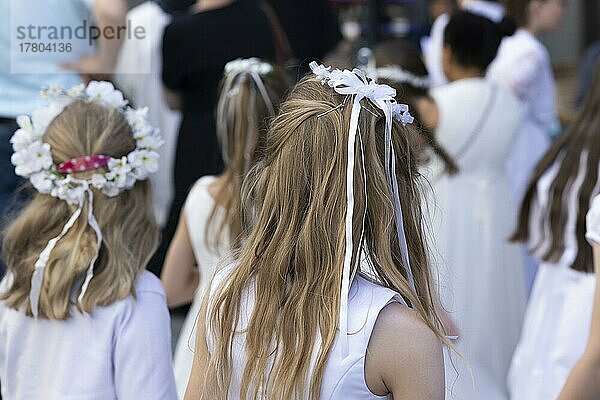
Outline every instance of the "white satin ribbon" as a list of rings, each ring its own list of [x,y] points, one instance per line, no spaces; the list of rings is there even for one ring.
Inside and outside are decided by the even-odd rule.
[[[96,248],[96,252],[87,270],[86,277],[82,286],[78,301],[81,302],[89,286],[90,281],[93,277],[93,269],[98,256],[103,237],[98,223],[93,213],[93,193],[91,189],[87,188],[83,194],[79,202],[78,207],[64,226],[60,234],[50,240],[36,261],[34,272],[31,279],[31,287],[29,297],[33,316],[38,317],[39,301],[43,282],[44,270],[50,257],[51,253],[57,244],[68,232],[74,225],[79,218],[82,212],[85,200],[85,196],[87,192],[89,205],[88,210],[88,223],[94,231],[97,237]]]
[[[92,190],[88,189],[87,191],[88,195],[88,223],[94,231],[96,235],[96,251],[91,261],[86,273],[86,277],[82,286],[78,300],[79,304],[82,304],[83,299],[86,293],[90,283],[94,275],[94,267],[99,255],[99,252],[102,244],[103,236],[98,223],[93,213],[93,194]]]
[[[340,94],[345,95],[354,95],[350,124],[348,142],[348,158],[346,172],[346,186],[347,208],[345,220],[345,251],[342,276],[339,319],[341,358],[345,359],[349,353],[348,324],[348,296],[354,272],[351,263],[353,247],[354,181],[355,147],[360,112],[362,108],[360,102],[366,98],[383,111],[386,119],[385,128],[385,157],[387,181],[390,186],[394,205],[396,229],[403,262],[406,268],[407,280],[412,289],[415,290],[414,279],[410,265],[402,212],[396,173],[395,154],[392,142],[392,120],[397,112],[406,106],[395,103],[396,90],[387,85],[380,85],[367,78],[363,71],[357,69],[340,71],[336,69],[331,70],[313,61],[310,65],[312,72],[323,82],[327,84]],[[401,122],[408,120],[410,116],[407,112]],[[359,245],[362,246],[362,232]]]
[[[228,129],[227,123],[228,119],[228,114],[224,108],[224,103],[227,99],[227,97],[235,95],[239,89],[239,79],[236,79],[242,74],[248,74],[254,82],[260,93],[262,99],[271,115],[275,115],[275,108],[271,100],[267,89],[259,73],[249,69],[229,73],[224,81],[222,92],[226,94],[219,101],[217,108],[217,117],[218,125],[223,128],[218,130],[219,137],[222,150],[222,156],[225,163],[229,162],[227,150],[229,145],[227,133]],[[253,124],[249,123],[247,135],[255,134]],[[236,109],[237,114],[240,115],[242,109]],[[252,95],[254,98],[254,88],[252,88]],[[255,106],[252,100],[250,105]],[[250,112],[249,118],[253,117]],[[250,141],[246,139],[246,144]]]

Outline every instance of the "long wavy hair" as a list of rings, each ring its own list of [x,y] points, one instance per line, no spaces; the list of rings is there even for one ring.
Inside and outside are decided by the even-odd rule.
[[[225,231],[229,232],[229,243],[234,247],[239,246],[241,229],[241,191],[243,179],[264,149],[265,145],[268,121],[275,115],[283,98],[288,91],[290,86],[288,79],[281,69],[275,67],[271,72],[260,77],[266,93],[262,94],[256,82],[249,73],[230,73],[234,76],[225,76],[222,80],[217,109],[217,132],[225,165],[222,184],[217,194],[217,200],[206,225],[206,243],[214,252],[219,250]]]
[[[353,98],[339,95],[313,77],[303,79],[293,90],[270,126],[266,149],[244,182],[244,198],[252,223],[237,257],[237,268],[213,291],[207,313],[207,340],[213,343],[204,375],[206,386],[215,389],[201,395],[203,399],[226,399],[233,371],[231,351],[235,336],[242,332],[247,359],[242,371],[234,371],[242,376],[240,393],[230,393],[237,398],[296,399],[308,392],[310,399],[318,399],[328,356],[333,346],[338,323],[345,239],[347,143]],[[384,156],[385,118],[382,111],[363,99],[356,147],[355,200],[355,216],[364,216],[364,241],[356,240],[352,253],[353,262],[365,256],[370,260],[369,276],[377,283],[398,292],[440,338],[444,339],[433,303],[430,270],[422,227],[420,178],[410,138],[412,127],[393,124],[393,138],[401,200],[405,216],[405,229],[416,286],[416,294],[409,286],[396,234],[393,202],[386,178]],[[244,291],[253,286],[256,298],[247,328],[237,325]],[[362,217],[355,217],[353,224],[353,236],[359,239],[362,229]],[[317,352],[313,370],[310,366],[313,352]],[[367,272],[362,264],[357,272]]]
[[[152,209],[149,183],[141,180],[132,189],[124,191],[112,199],[94,189],[94,213],[102,230],[103,240],[92,280],[81,304],[77,304],[78,311],[91,313],[96,306],[106,306],[135,294],[135,281],[156,249],[160,237]],[[29,295],[35,262],[50,239],[58,235],[76,207],[46,194],[37,193],[22,212],[4,231],[3,254],[13,283],[0,297],[9,308],[23,310],[27,315],[32,316]],[[44,142],[50,144],[54,163],[58,164],[83,155],[101,154],[119,158],[127,154],[135,148],[135,141],[128,123],[119,111],[94,103],[77,101],[67,106],[52,122],[44,135]],[[90,204],[86,202],[83,212],[73,227],[58,243],[52,252],[45,268],[39,306],[39,317],[64,321],[70,317],[75,304],[71,295],[80,285],[96,249],[96,237],[87,220],[87,208]],[[107,172],[103,168],[72,175],[77,178],[89,178],[92,174]]]
[[[429,87],[419,87],[407,82],[399,82],[389,79],[380,79],[377,81],[395,88],[397,92],[409,106],[411,114],[415,117],[416,122],[419,127],[418,134],[423,138],[425,142],[442,161],[444,163],[446,172],[450,175],[455,175],[459,170],[458,166],[453,158],[436,139],[434,133],[421,123],[422,118],[416,105],[418,99],[429,98]],[[392,39],[379,43],[374,50],[374,56],[377,67],[397,66],[418,77],[427,77],[429,74],[418,50],[409,42],[403,39]]]
[[[541,255],[542,260],[549,262],[557,262],[561,257],[566,247],[565,229],[569,212],[566,206],[566,200],[572,192],[574,183],[580,171],[580,165],[583,154],[587,154],[583,182],[577,194],[577,205],[576,232],[578,250],[576,258],[571,267],[576,270],[590,272],[594,271],[592,248],[585,239],[586,227],[586,214],[589,209],[592,197],[597,189],[600,157],[600,141],[598,137],[600,129],[600,64],[596,69],[591,88],[575,121],[563,136],[558,139],[537,165],[522,203],[517,228],[511,239],[515,241],[528,242],[531,236],[529,231],[533,228],[551,235],[551,244],[545,253]],[[537,198],[537,186],[539,181],[556,162],[560,164],[558,171],[549,188],[549,203],[547,208],[542,211],[543,217],[536,221],[530,220],[533,205]],[[533,251],[539,250],[543,243],[531,243]],[[543,227],[549,225],[549,230]]]

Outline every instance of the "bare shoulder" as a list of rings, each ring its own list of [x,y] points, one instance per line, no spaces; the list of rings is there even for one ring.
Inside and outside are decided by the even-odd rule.
[[[441,349],[441,343],[439,339],[417,312],[399,303],[394,302],[389,304],[381,310],[376,322],[369,346],[370,347],[389,347],[395,351],[396,355],[404,353],[408,354],[415,353],[421,354],[425,351],[435,350],[437,348]],[[396,338],[396,342],[399,337],[407,338],[406,346],[397,346],[394,342],[390,343],[386,339]]]
[[[427,128],[432,130],[436,129],[439,123],[439,111],[436,103],[433,98],[427,96],[416,99],[416,105],[421,119],[421,123]]]
[[[369,344],[366,365],[366,375],[369,386],[374,393],[381,394],[392,393],[395,399],[425,399],[432,400],[444,398],[444,370],[442,344],[439,338],[416,312],[399,303],[391,303],[382,309],[377,319]]]

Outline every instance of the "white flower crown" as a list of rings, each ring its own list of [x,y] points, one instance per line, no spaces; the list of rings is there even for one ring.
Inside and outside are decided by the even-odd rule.
[[[430,86],[430,80],[428,76],[418,76],[396,65],[389,65],[382,67],[375,69],[375,74],[378,79],[386,79],[398,83],[406,83],[418,88],[424,89],[428,89]]]
[[[256,57],[245,59],[239,58],[231,61],[226,64],[224,70],[225,75],[228,75],[232,73],[239,73],[243,72],[250,73],[255,73],[261,75],[267,75],[273,71],[273,66],[269,63],[264,62],[257,58]]]
[[[52,100],[49,105],[35,110],[31,116],[18,116],[17,121],[19,128],[11,138],[14,152],[11,159],[17,175],[28,178],[37,191],[66,201],[70,204],[81,204],[84,200],[85,193],[91,187],[101,190],[106,196],[113,197],[119,194],[122,190],[132,188],[136,181],[148,179],[149,174],[157,171],[159,156],[156,150],[164,143],[157,129],[151,126],[147,118],[148,108],[137,110],[130,107],[120,91],[116,90],[110,82],[91,81],[87,87],[82,84],[67,90],[55,86],[42,90],[41,97]],[[43,142],[43,136],[51,122],[63,111],[66,106],[78,100],[89,103],[94,102],[117,109],[124,115],[130,126],[136,141],[136,149],[120,159],[101,156],[106,162],[107,173],[92,175],[91,179],[78,179],[69,174],[73,170],[61,171],[53,162],[50,145]],[[88,162],[97,156],[90,155],[84,157]]]

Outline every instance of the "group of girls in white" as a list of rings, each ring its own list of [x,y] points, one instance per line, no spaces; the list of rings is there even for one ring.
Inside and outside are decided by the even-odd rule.
[[[144,270],[159,242],[148,179],[158,168],[162,139],[147,117],[153,110],[132,108],[111,82],[93,82],[71,88],[49,87],[41,92],[48,104],[17,120],[19,127],[12,138],[14,171],[39,192],[4,231],[2,251],[9,270],[0,285],[0,381],[5,399],[381,399],[596,399],[600,392],[595,376],[600,368],[600,295],[595,295],[594,265],[599,265],[600,241],[600,216],[599,141],[593,136],[600,127],[600,67],[579,116],[538,161],[521,196],[511,189],[511,153],[523,135],[542,133],[548,144],[556,126],[544,112],[552,78],[526,69],[516,82],[502,77],[519,47],[526,58],[537,53],[543,70],[549,71],[548,59],[534,35],[551,27],[564,5],[558,0],[532,0],[506,3],[506,12],[521,26],[513,36],[473,4],[446,17],[439,63],[448,83],[434,89],[419,52],[403,41],[383,42],[374,49],[367,65],[339,69],[313,62],[310,73],[293,86],[282,68],[259,58],[235,59],[226,64],[220,85],[215,121],[225,172],[200,178],[190,189],[159,280]],[[172,360],[168,307],[192,303]],[[540,267],[529,300],[521,244],[525,244]]]

